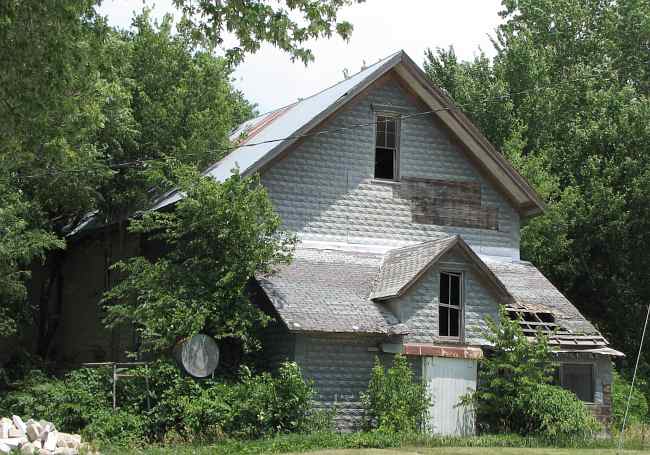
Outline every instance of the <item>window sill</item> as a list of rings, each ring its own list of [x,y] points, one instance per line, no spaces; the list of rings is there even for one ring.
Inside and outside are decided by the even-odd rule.
[[[375,178],[371,178],[370,181],[371,184],[385,185],[390,186],[399,186],[401,185],[401,181],[397,180],[379,179]]]

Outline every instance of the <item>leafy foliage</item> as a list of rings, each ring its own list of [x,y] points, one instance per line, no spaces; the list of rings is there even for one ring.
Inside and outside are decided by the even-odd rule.
[[[347,41],[351,35],[353,28],[349,21],[338,21],[338,13],[341,8],[365,0],[326,0],[322,1],[302,0],[289,0],[281,2],[261,1],[236,1],[228,0],[217,2],[206,0],[195,1],[183,0],[174,0],[175,4],[184,12],[183,25],[191,30],[196,39],[211,46],[223,46],[226,32],[234,34],[238,45],[227,48],[226,53],[228,59],[236,63],[240,62],[246,53],[253,53],[259,50],[263,43],[268,43],[288,53],[293,60],[298,59],[306,64],[314,59],[313,53],[306,45],[308,41],[323,37],[329,38],[335,33]]]
[[[488,320],[488,331],[485,337],[493,347],[493,351],[479,362],[479,377],[477,389],[469,398],[474,403],[479,426],[486,432],[514,432],[524,435],[536,435],[553,438],[582,437],[590,436],[596,427],[596,422],[575,395],[560,388],[549,384],[555,367],[546,335],[539,333],[534,342],[529,341],[523,333],[518,322],[510,319],[505,308],[501,306],[499,322]]]
[[[426,386],[414,378],[414,374],[406,358],[399,354],[394,357],[392,366],[386,370],[380,360],[376,357],[367,391],[362,396],[362,401],[365,411],[365,428],[371,428],[386,432],[414,432],[422,430],[430,401],[426,391]]]
[[[599,429],[599,425],[583,404],[572,392],[550,384],[541,383],[528,386],[524,392],[517,393],[515,407],[522,413],[517,417],[523,417],[517,426],[517,432],[525,435],[530,434],[545,437],[552,440],[574,438],[589,438]]]
[[[0,336],[11,336],[18,332],[17,325],[21,323],[28,323],[30,315],[29,307],[25,304],[26,292],[26,283],[30,276],[30,265],[34,259],[43,259],[47,251],[56,248],[62,248],[64,243],[48,231],[34,227],[30,222],[31,204],[25,200],[24,195],[14,191],[6,184],[6,180],[0,177],[0,330]]]
[[[612,386],[612,423],[615,429],[621,428],[630,391],[630,383],[619,373],[615,371]],[[639,384],[639,378],[637,378],[634,391],[632,393],[627,421],[626,425],[631,426],[649,423],[650,417],[647,399],[642,390],[646,387],[644,383]]]
[[[35,415],[53,421],[61,430],[82,433],[99,442],[119,443],[123,445],[139,445],[149,441],[161,440],[175,434],[179,441],[213,441],[227,437],[244,438],[258,438],[280,433],[304,432],[310,430],[314,392],[311,384],[305,381],[296,363],[284,363],[274,377],[269,372],[256,375],[244,370],[236,382],[224,382],[209,380],[199,382],[181,374],[177,367],[163,361],[157,361],[149,366],[132,369],[130,380],[118,383],[118,410],[113,412],[111,392],[112,387],[109,369],[84,369],[74,370],[61,379],[51,378],[40,372],[33,372],[12,391],[1,397],[0,412],[4,415],[16,414],[27,417]]]
[[[284,263],[290,260],[295,241],[294,235],[279,230],[281,222],[274,210],[265,190],[255,178],[243,178],[236,172],[223,183],[200,175],[188,167],[180,166],[173,170],[179,191],[185,195],[171,212],[146,212],[141,219],[134,220],[129,228],[131,232],[142,234],[162,243],[164,251],[160,257],[134,257],[116,264],[115,269],[126,276],[124,280],[115,285],[106,295],[109,326],[127,322],[134,323],[143,341],[143,350],[160,351],[171,348],[180,339],[202,332],[210,335],[217,339],[230,338],[240,340],[245,348],[256,347],[252,329],[267,322],[268,316],[250,303],[245,291],[250,278],[256,274],[270,272],[275,264]]]
[[[597,323],[609,340],[632,358],[638,347],[639,324],[650,296],[648,255],[637,254],[650,246],[650,156],[647,151],[650,135],[650,72],[647,62],[648,55],[650,3],[638,1],[620,2],[613,0],[504,0],[501,15],[504,20],[493,39],[497,55],[491,60],[483,54],[469,62],[459,62],[452,49],[429,51],[426,56],[425,68],[431,80],[444,88],[539,191],[548,204],[546,213],[527,222],[522,231],[522,255],[536,264],[579,308],[584,315]],[[647,370],[650,359],[646,351],[643,369]]]

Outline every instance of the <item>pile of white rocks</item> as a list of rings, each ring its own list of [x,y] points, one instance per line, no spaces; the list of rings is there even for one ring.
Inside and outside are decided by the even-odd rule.
[[[82,445],[80,435],[59,432],[51,422],[30,420],[25,422],[18,416],[13,415],[11,419],[4,417],[0,419],[0,454],[7,454],[18,449],[22,454],[36,455],[78,455]]]

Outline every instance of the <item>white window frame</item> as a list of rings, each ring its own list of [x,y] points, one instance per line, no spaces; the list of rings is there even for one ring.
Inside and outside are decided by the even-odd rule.
[[[400,182],[400,151],[401,129],[400,114],[396,112],[384,111],[373,111],[374,120],[373,137],[372,141],[373,145],[372,152],[373,160],[372,164],[373,168],[373,179],[384,182]],[[384,117],[392,119],[395,121],[395,146],[393,150],[393,179],[382,178],[375,175],[375,168],[377,148],[390,149],[390,147],[378,146],[377,141],[377,134],[378,118],[380,117]]]
[[[464,338],[464,287],[464,280],[465,274],[461,271],[444,269],[446,270],[440,270],[438,274],[438,318],[438,325],[437,338],[446,341],[450,341],[461,342]],[[457,276],[459,279],[459,305],[457,306],[441,302],[441,282],[442,274],[453,276]],[[440,321],[440,307],[458,310],[459,315],[458,318],[458,336],[441,335],[440,330],[441,326]],[[451,319],[450,316],[450,312],[448,312],[448,329],[450,326]],[[451,296],[451,280],[449,280],[450,286],[448,295]]]

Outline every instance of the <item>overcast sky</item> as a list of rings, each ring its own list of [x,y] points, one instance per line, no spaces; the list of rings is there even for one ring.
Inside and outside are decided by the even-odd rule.
[[[499,23],[500,0],[368,0],[364,3],[345,8],[339,16],[355,25],[351,40],[347,43],[338,38],[314,42],[311,46],[317,59],[306,68],[301,62],[292,63],[287,55],[269,46],[263,47],[257,54],[249,56],[236,72],[236,86],[241,89],[249,100],[258,104],[261,113],[290,103],[297,99],[308,96],[342,79],[344,68],[355,74],[365,61],[368,65],[400,49],[405,50],[415,62],[422,65],[425,48],[448,47],[452,44],[460,58],[469,59],[478,53],[479,47],[489,55],[493,55],[494,51],[489,39]],[[99,12],[109,17],[110,24],[125,28],[129,27],[134,11],[140,11],[143,6],[142,0],[104,0]],[[172,0],[149,0],[146,5],[155,5],[153,12],[154,17],[160,17],[167,12],[174,13]]]

